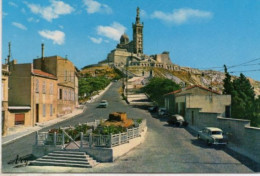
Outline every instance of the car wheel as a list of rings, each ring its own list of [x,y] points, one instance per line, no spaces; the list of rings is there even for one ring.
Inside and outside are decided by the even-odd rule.
[[[209,147],[211,144],[208,139],[206,142]]]

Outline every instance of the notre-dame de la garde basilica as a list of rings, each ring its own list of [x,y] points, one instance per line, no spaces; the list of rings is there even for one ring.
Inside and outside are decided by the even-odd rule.
[[[132,24],[133,32],[133,40],[129,42],[129,37],[125,33],[121,36],[120,41],[116,48],[109,53],[106,59],[98,63],[101,64],[107,64],[111,65],[112,64],[115,66],[125,66],[126,64],[130,66],[152,67],[161,67],[165,68],[168,67],[172,67],[173,65],[169,57],[169,52],[164,52],[160,54],[151,55],[147,55],[143,53],[143,31],[144,23],[140,23],[140,12],[139,8],[137,8],[137,12],[136,19],[135,23]]]

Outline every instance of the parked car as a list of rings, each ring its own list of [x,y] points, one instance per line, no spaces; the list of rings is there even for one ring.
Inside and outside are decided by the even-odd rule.
[[[168,115],[168,113],[166,109],[167,108],[159,108],[158,110],[158,114],[159,116],[163,116]]]
[[[153,112],[157,112],[158,110],[158,106],[153,106],[151,107],[150,108],[149,106],[148,111]]]
[[[181,115],[175,114],[177,115],[173,115],[169,116],[167,122],[172,125],[181,126],[182,126],[186,127],[188,124],[188,122],[184,120],[184,119]]]
[[[102,100],[99,104],[98,108],[99,107],[102,108],[100,107],[106,108],[108,105],[108,101],[106,100]]]
[[[213,144],[217,145],[220,144],[224,144],[224,146],[228,142],[226,137],[223,136],[223,131],[221,129],[214,127],[206,127],[204,128],[200,131],[198,133],[197,138],[206,142],[208,146],[209,145]]]

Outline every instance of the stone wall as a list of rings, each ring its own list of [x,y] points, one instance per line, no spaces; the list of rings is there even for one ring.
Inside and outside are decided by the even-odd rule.
[[[219,117],[217,113],[203,113],[199,112],[199,109],[188,109],[185,117],[189,124],[195,127],[200,129],[204,127],[216,127],[220,128],[227,134],[229,142],[228,147],[250,158],[259,163],[260,163],[260,128],[250,127],[250,121],[248,120]],[[194,115],[194,117],[193,124],[192,121],[192,110]]]

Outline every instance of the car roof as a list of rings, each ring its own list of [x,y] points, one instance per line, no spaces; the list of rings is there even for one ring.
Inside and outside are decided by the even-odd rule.
[[[213,127],[204,127],[207,129],[211,131],[223,131],[219,128]]]

